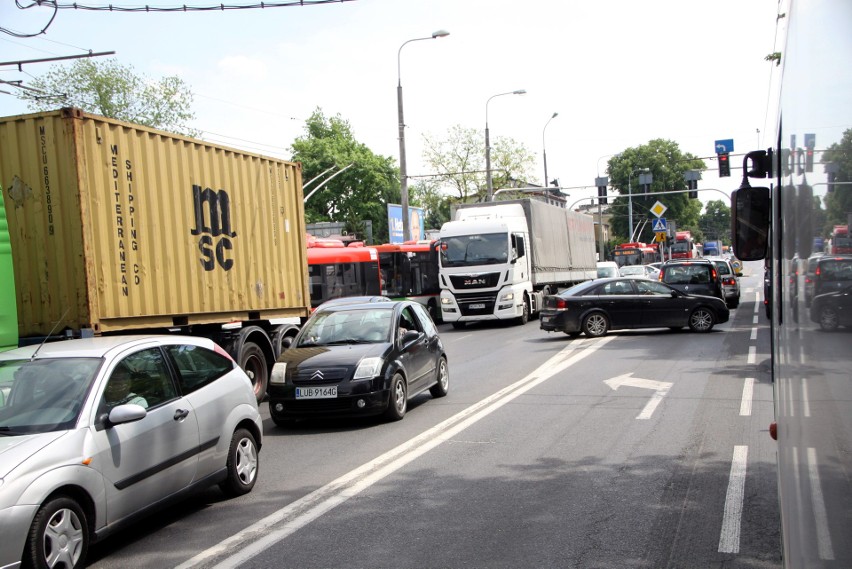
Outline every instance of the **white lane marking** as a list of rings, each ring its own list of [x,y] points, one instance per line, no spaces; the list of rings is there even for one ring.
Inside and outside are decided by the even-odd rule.
[[[802,377],[802,395],[803,411],[804,417],[811,417],[810,410],[809,395],[808,386],[808,382],[807,378]]]
[[[756,314],[753,318],[753,324],[757,325],[759,322],[759,316],[757,315]]]
[[[756,347],[750,345],[747,361],[748,364],[755,364],[756,362]]]
[[[654,411],[673,384],[669,382],[664,382],[639,378],[632,378],[632,372],[603,381],[613,390],[617,390],[620,386],[624,385],[628,386],[654,390],[655,392],[651,399],[636,418],[638,420],[650,419]]]
[[[826,508],[823,495],[817,461],[816,449],[810,446],[807,451],[808,469],[810,481],[812,501],[817,535],[818,554],[821,560],[834,560],[834,553],[830,534]]]
[[[733,456],[724,508],[723,520],[718,549],[719,553],[738,553],[740,544],[740,533],[744,496],[744,486],[745,482],[748,451],[748,446],[735,446]]]
[[[755,379],[753,378],[746,378],[744,384],[741,404],[740,415],[743,416],[750,416],[752,411],[752,404],[754,383]]]
[[[755,341],[757,339],[758,329],[756,328],[752,328],[750,339],[751,341]]]
[[[239,551],[216,564],[215,569],[236,568],[272,545],[292,534],[327,512],[424,454],[528,391],[601,348],[616,336],[611,336],[591,342],[573,342],[526,377],[486,398],[384,454],[260,520],[222,542],[199,553],[176,568],[187,569],[202,565],[230,551]]]

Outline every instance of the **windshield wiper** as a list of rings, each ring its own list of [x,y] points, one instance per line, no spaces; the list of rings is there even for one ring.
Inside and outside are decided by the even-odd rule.
[[[347,338],[345,339],[337,340],[329,343],[328,345],[354,344],[365,344],[374,343],[368,340],[352,338]]]
[[[0,426],[0,436],[18,436],[26,434],[24,431],[20,431],[14,430],[7,426]]]

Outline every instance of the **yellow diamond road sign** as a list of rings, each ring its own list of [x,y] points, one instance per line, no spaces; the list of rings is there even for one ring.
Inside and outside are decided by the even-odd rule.
[[[650,209],[651,213],[653,213],[656,217],[660,217],[664,214],[667,209],[667,207],[658,200]]]

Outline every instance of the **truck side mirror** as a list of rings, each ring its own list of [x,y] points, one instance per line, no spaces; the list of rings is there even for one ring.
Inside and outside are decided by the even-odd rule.
[[[731,199],[732,233],[734,253],[739,260],[750,261],[765,259],[767,251],[770,216],[770,192],[768,188],[760,187],[742,186],[732,193]]]

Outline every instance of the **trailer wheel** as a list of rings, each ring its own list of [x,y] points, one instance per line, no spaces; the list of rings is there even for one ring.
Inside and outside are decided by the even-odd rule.
[[[258,404],[261,402],[266,393],[268,378],[268,367],[265,355],[261,348],[256,344],[252,342],[245,342],[240,352],[239,363],[251,380]]]

